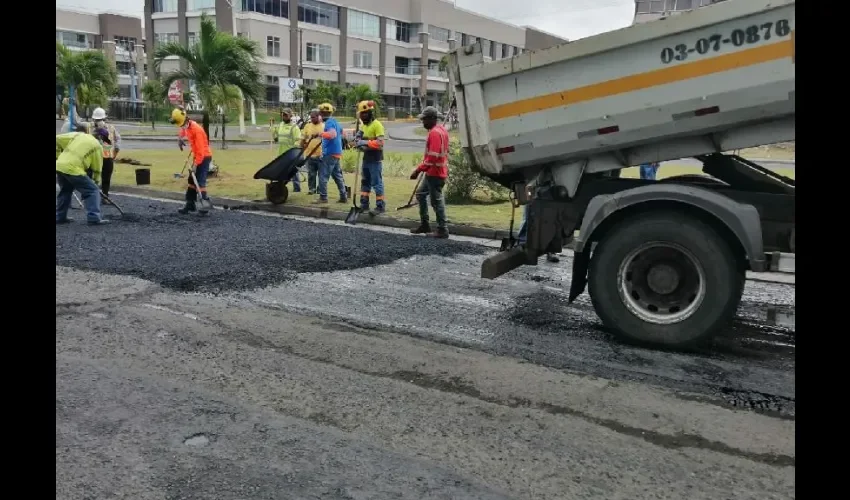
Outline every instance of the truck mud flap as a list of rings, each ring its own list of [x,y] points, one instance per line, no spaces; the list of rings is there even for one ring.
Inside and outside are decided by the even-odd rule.
[[[573,266],[568,302],[571,303],[579,296],[583,293],[587,284],[588,269],[590,258],[589,252],[582,252],[580,253],[574,253]]]

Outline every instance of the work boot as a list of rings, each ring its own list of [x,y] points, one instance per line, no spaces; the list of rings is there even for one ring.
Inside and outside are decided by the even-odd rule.
[[[65,224],[73,222],[74,219],[69,217],[65,217],[67,218],[61,220],[57,220],[56,223],[57,225],[61,224]]]
[[[428,234],[429,238],[430,237],[441,239],[445,239],[449,238],[449,234],[447,229],[445,228],[438,228],[437,231]]]
[[[328,200],[326,199],[319,198],[315,200],[311,203],[314,204],[318,205],[321,204],[328,204]]]
[[[373,216],[382,215],[386,213],[386,209],[382,206],[378,206],[373,210],[369,213]]]
[[[189,202],[188,200],[182,209],[178,209],[178,213],[185,215],[189,214],[191,212],[195,212],[196,210],[196,205],[194,201]]]
[[[343,204],[348,203],[348,198],[344,196],[338,199],[338,203],[339,203]]]
[[[552,263],[558,263],[561,261],[560,260],[555,254],[551,253],[547,253],[546,258],[547,262]]]
[[[432,231],[429,224],[427,223],[421,223],[418,227],[410,230],[411,234],[428,234],[432,232]]]
[[[111,223],[111,221],[109,220],[102,219],[98,221],[89,221],[87,224],[91,226],[95,226],[104,225]]]

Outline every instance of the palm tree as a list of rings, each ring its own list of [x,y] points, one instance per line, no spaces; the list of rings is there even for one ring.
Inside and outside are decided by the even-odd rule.
[[[56,46],[56,84],[68,87],[69,97],[69,120],[73,131],[75,118],[74,113],[76,106],[76,94],[79,89],[90,103],[94,101],[102,102],[106,97],[114,95],[117,90],[117,70],[101,51],[72,52],[57,41]]]
[[[261,82],[261,74],[259,68],[261,54],[258,44],[254,41],[217,30],[213,21],[204,14],[201,18],[200,32],[197,43],[188,48],[178,43],[168,43],[158,46],[154,53],[156,70],[159,71],[162,61],[169,56],[175,56],[185,62],[185,68],[162,76],[162,83],[166,89],[176,80],[190,80],[194,82],[199,98],[208,112],[216,107],[215,96],[228,95],[233,92],[227,88],[233,87],[239,90],[244,98],[256,104],[264,95],[265,89]]]
[[[152,130],[155,130],[155,123],[158,105],[163,104],[167,102],[167,87],[163,86],[161,80],[157,78],[153,78],[148,80],[147,80],[141,89],[141,93],[144,99],[150,106],[150,115]]]
[[[346,108],[355,110],[354,115],[357,116],[356,107],[359,102],[366,100],[371,100],[375,102],[377,107],[381,110],[383,102],[379,93],[375,91],[367,84],[358,84],[348,88],[345,93],[345,100]]]

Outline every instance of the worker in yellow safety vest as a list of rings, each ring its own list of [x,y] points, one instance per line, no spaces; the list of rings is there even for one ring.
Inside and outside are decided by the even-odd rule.
[[[91,225],[101,225],[110,222],[102,219],[100,207],[101,198],[99,188],[97,184],[101,178],[103,162],[103,144],[112,144],[105,129],[97,128],[92,135],[82,132],[73,132],[62,134],[56,136],[56,164],[57,182],[60,189],[57,195],[56,214],[56,224],[71,223],[71,219],[66,216],[71,203],[74,190],[79,191],[87,213],[87,222]],[[91,178],[87,175],[87,171],[91,171]]]
[[[106,122],[107,115],[103,108],[99,107],[93,110],[92,117],[96,129],[106,129],[110,143],[102,143],[103,149],[103,162],[101,188],[101,192],[108,197],[114,168],[114,160],[119,154],[121,147],[121,137],[117,129],[111,124]],[[109,203],[105,199],[104,203]]]
[[[281,112],[281,120],[273,136],[274,141],[278,143],[278,156],[295,147],[300,147],[301,139],[301,130],[297,125],[292,123],[292,117],[293,111],[289,108],[284,108]],[[293,191],[297,193],[301,191],[300,179],[297,173],[292,179],[293,185]]]

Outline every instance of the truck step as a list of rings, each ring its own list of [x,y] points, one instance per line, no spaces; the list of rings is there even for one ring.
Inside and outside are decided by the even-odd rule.
[[[770,258],[770,265],[769,270],[772,272],[777,272],[787,274],[795,274],[795,253],[773,252],[768,255]]]

